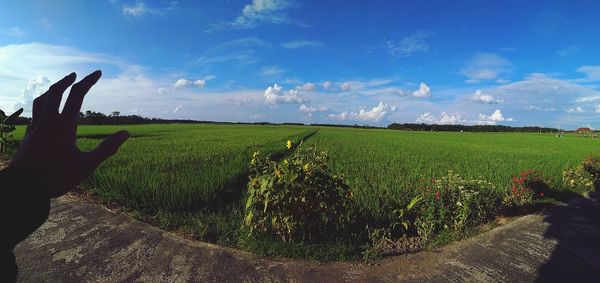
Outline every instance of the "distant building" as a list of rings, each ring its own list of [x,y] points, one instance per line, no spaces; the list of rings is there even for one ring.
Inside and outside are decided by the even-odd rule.
[[[586,127],[581,127],[583,128],[579,128],[575,130],[575,133],[580,134],[587,134],[592,133],[592,130],[590,128]]]

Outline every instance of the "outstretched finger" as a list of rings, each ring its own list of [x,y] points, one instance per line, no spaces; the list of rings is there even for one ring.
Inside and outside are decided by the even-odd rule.
[[[34,99],[32,109],[32,122],[28,129],[28,131],[30,127],[32,129],[36,127],[39,122],[43,109],[47,95],[45,93],[41,95]]]
[[[64,92],[69,86],[73,84],[76,78],[76,74],[73,72],[51,86],[45,94],[46,97],[43,109],[42,117],[40,117],[42,123],[46,123],[43,121],[48,121],[52,118],[58,115],[58,109]]]
[[[90,74],[80,81],[74,84],[72,87],[62,112],[62,117],[67,120],[75,122],[77,118],[79,113],[85,96],[90,89],[100,78],[102,74],[101,70],[97,70]]]
[[[91,168],[95,168],[101,163],[116,153],[119,148],[129,137],[129,133],[126,131],[120,131],[104,139],[101,144],[97,148],[92,151],[87,153]]]

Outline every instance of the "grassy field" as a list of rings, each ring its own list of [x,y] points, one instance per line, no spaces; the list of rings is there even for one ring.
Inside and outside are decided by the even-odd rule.
[[[116,204],[141,219],[168,229],[183,230],[194,238],[230,245],[239,245],[244,233],[240,229],[243,217],[245,190],[248,179],[248,164],[255,150],[267,154],[277,154],[283,157],[291,152],[285,149],[286,140],[297,142],[307,137],[306,144],[316,144],[320,150],[328,150],[334,171],[344,174],[360,212],[382,222],[388,221],[392,211],[400,203],[407,203],[417,189],[430,184],[432,178],[441,178],[450,170],[467,178],[475,178],[491,181],[500,191],[510,187],[511,177],[527,169],[542,171],[553,188],[562,188],[562,171],[566,166],[580,163],[587,155],[600,151],[600,140],[570,136],[558,138],[551,134],[519,133],[406,132],[393,130],[289,126],[191,124],[172,124],[168,125],[102,126],[80,126],[78,134],[78,144],[82,150],[90,150],[109,134],[120,129],[128,129],[133,136],[120,150],[118,154],[100,166],[94,175],[82,186],[103,202]],[[23,137],[22,126],[15,136]],[[301,245],[295,249],[311,249]],[[321,253],[321,248],[311,248]]]
[[[558,138],[552,134],[522,133],[471,133],[449,132],[408,132],[385,130],[363,130],[340,128],[327,128],[321,130],[308,141],[330,152],[333,165],[337,171],[345,174],[350,185],[353,189],[358,203],[364,211],[383,218],[389,215],[389,209],[398,200],[406,200],[408,191],[416,189],[428,184],[431,179],[443,176],[450,170],[466,178],[478,178],[492,182],[500,189],[509,188],[512,177],[522,171],[532,169],[542,171],[552,186],[556,188],[562,188],[562,171],[568,165],[580,163],[588,154],[600,151],[600,140],[573,136]]]

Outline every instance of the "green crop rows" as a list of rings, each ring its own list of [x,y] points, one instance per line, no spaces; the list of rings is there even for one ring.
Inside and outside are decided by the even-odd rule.
[[[182,229],[195,238],[236,246],[243,237],[241,230],[246,185],[248,181],[248,164],[254,151],[260,151],[265,154],[290,154],[285,148],[287,139],[297,142],[309,136],[305,143],[316,144],[320,150],[328,150],[334,171],[343,173],[361,213],[384,222],[388,221],[393,208],[408,202],[416,190],[429,185],[432,178],[441,178],[450,170],[468,179],[475,178],[490,181],[499,189],[508,189],[513,176],[524,170],[532,169],[541,171],[553,187],[562,188],[562,171],[567,166],[580,163],[588,154],[600,152],[600,140],[569,135],[563,139],[551,134],[514,133],[409,132],[390,130],[289,126],[194,124],[172,124],[168,125],[104,126],[80,126],[78,134],[78,144],[82,150],[90,150],[109,134],[125,127],[133,136],[120,150],[117,155],[101,165],[92,177],[82,186],[103,202],[117,204],[140,218],[165,228]],[[21,126],[15,135],[22,137],[24,130]]]

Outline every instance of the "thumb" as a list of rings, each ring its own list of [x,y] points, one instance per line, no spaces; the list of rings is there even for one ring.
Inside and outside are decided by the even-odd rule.
[[[119,148],[129,137],[129,133],[123,130],[115,133],[105,139],[97,148],[92,151],[87,153],[89,160],[94,168],[110,157],[116,153]]]

